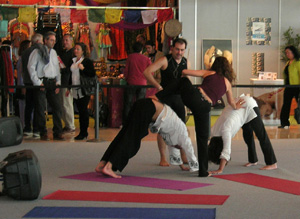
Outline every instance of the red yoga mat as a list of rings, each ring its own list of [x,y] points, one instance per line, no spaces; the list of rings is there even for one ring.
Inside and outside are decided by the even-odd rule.
[[[65,200],[88,201],[98,201],[121,202],[151,203],[176,204],[184,204],[207,205],[222,205],[226,201],[229,196],[227,195],[200,195],[178,194],[166,194],[144,193],[131,193],[109,192],[101,192],[79,191],[71,191],[59,190],[46,196],[42,199],[59,200]]]
[[[291,194],[300,195],[300,182],[293,181],[282,179],[266,176],[250,173],[244,173],[240,174],[236,174],[220,175],[215,175],[214,177],[228,180],[236,182],[244,183],[246,184],[260,187],[273,190]]]

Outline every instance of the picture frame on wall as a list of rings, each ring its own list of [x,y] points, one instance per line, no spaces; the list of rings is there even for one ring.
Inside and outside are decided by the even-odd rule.
[[[228,39],[203,39],[202,44],[202,69],[210,69],[210,68],[214,61],[217,56],[223,56],[227,58],[230,64],[232,64],[233,59],[232,48],[232,40]]]

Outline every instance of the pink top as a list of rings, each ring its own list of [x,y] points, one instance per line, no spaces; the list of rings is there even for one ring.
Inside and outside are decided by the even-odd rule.
[[[129,55],[126,62],[126,66],[124,72],[124,76],[126,80],[129,85],[147,85],[147,81],[143,74],[144,70],[151,64],[151,62],[150,58],[146,57],[146,56],[139,53],[134,53]]]
[[[214,106],[216,104],[218,100],[220,100],[222,96],[226,93],[226,86],[224,77],[215,73],[204,78],[202,83],[200,87],[202,88],[208,97],[212,100]]]

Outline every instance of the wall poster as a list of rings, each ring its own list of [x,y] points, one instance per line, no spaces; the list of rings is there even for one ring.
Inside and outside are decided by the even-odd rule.
[[[246,27],[246,45],[271,45],[271,18],[261,18],[253,17],[249,17],[247,18]]]

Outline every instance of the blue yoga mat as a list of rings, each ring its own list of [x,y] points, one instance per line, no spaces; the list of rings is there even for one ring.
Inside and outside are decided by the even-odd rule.
[[[188,218],[199,219],[215,219],[216,215],[216,208],[208,209],[200,209],[178,208],[117,208],[83,207],[36,207],[26,214],[23,218],[127,218],[152,219],[150,218],[171,219],[169,218],[176,219]]]

